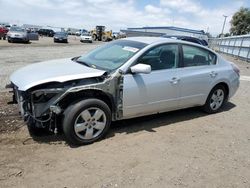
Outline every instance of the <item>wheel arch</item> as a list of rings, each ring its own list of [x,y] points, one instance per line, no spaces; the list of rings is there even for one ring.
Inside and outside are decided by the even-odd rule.
[[[85,99],[91,98],[95,98],[101,100],[106,103],[109,107],[113,115],[116,109],[115,108],[115,104],[114,99],[112,95],[103,91],[99,89],[86,89],[76,92],[72,92],[70,93],[61,100],[59,101],[59,105],[65,110],[67,107],[73,103],[75,103]]]
[[[230,90],[229,88],[229,84],[225,81],[221,81],[217,83],[212,87],[213,88],[209,91],[211,92],[215,87],[220,86],[220,85],[224,87],[226,91],[226,99],[228,99]]]

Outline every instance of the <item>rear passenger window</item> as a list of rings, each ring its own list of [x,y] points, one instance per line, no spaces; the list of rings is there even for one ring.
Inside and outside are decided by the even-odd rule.
[[[186,45],[182,45],[183,49],[183,59],[184,67],[198,66],[211,65],[216,64],[216,55],[209,51],[204,49],[193,46]]]

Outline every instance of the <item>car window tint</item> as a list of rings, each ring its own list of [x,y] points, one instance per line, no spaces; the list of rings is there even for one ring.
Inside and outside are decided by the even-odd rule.
[[[157,70],[167,69],[176,68],[178,64],[179,59],[178,52],[178,45],[176,44],[169,44],[167,45],[162,45],[154,48],[150,50],[143,55],[141,56],[137,62],[138,63],[146,64],[151,66],[152,71]]]
[[[183,49],[183,57],[184,67],[198,66],[211,65],[216,63],[216,55],[209,51],[204,49],[193,46],[186,45],[182,45]]]

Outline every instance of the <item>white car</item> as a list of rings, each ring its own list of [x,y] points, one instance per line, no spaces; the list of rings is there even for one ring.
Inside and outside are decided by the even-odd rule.
[[[82,33],[80,37],[80,41],[83,42],[87,42],[92,43],[93,41],[92,37],[90,33]]]
[[[14,90],[14,102],[18,102],[21,114],[27,123],[31,134],[37,134],[43,127],[56,132],[58,128],[62,128],[68,142],[72,144],[86,144],[91,143],[103,137],[109,128],[112,121],[148,115],[196,106],[201,106],[207,113],[215,113],[221,110],[223,106],[235,93],[239,86],[239,70],[233,63],[229,62],[213,51],[200,45],[183,41],[164,38],[148,37],[136,37],[117,40],[102,46],[85,55],[69,59],[62,59],[33,64],[20,69],[13,73],[10,77],[11,83],[8,87]]]

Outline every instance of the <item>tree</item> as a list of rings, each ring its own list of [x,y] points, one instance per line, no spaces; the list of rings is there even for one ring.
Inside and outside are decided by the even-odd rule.
[[[245,8],[241,7],[239,11],[236,12],[233,16],[231,22],[230,20],[231,26],[230,33],[234,35],[241,35],[250,33],[250,10],[249,8]]]

